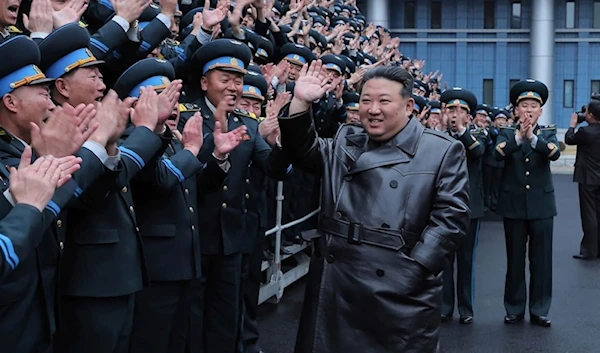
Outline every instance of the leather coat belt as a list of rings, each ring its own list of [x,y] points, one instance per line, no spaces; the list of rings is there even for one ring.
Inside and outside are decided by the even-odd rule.
[[[320,217],[320,230],[338,237],[346,238],[350,244],[356,245],[365,244],[384,248],[397,251],[403,248],[406,244],[401,232],[365,226],[360,223],[350,222],[334,219],[324,216]]]

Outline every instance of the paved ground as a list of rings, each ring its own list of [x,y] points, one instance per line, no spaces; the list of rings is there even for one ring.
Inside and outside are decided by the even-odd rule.
[[[571,183],[571,175],[555,175],[554,179],[559,215],[555,218],[554,239],[554,292],[552,308],[550,314],[553,324],[551,328],[543,328],[531,325],[528,321],[514,326],[503,325],[503,291],[505,268],[505,249],[502,225],[498,217],[487,217],[481,228],[481,235],[477,252],[475,318],[475,324],[463,327],[455,320],[442,327],[442,347],[444,353],[531,353],[535,352],[560,353],[600,352],[599,342],[598,315],[600,311],[600,261],[584,262],[572,259],[572,255],[577,252],[581,235],[576,184]],[[261,317],[262,347],[268,353],[292,353],[302,303],[304,286],[301,282],[287,288],[280,304],[262,304],[260,311]]]

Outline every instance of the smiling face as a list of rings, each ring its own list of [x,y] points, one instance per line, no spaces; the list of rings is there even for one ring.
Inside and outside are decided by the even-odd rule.
[[[520,118],[524,118],[528,116],[531,117],[532,126],[535,126],[538,120],[542,113],[542,107],[539,101],[532,99],[523,99],[518,102],[518,104],[515,108],[515,115]]]
[[[230,112],[235,109],[243,93],[243,75],[240,73],[217,70],[210,70],[201,80],[201,89],[206,92],[206,95],[210,102],[216,107],[221,101],[225,101],[227,104],[227,111]]]
[[[403,95],[402,93],[405,89],[401,83],[387,79],[378,77],[367,80],[362,89],[359,108],[359,114],[361,123],[367,132],[370,138],[376,141],[387,141],[394,137],[406,125],[413,110],[414,102],[412,98],[407,94]]]
[[[4,27],[5,26],[15,25],[17,23],[18,13],[21,2],[21,0],[0,0],[0,25]]]
[[[18,88],[12,92],[7,94],[2,97],[4,108],[12,113],[11,120],[2,123],[9,131],[30,144],[30,123],[34,123],[39,126],[49,117],[51,112],[56,107],[50,98],[48,85],[40,84],[39,85],[25,86]]]
[[[65,101],[71,105],[76,106],[80,104],[94,104],[103,98],[106,87],[103,80],[103,76],[98,67],[80,68],[56,80],[53,92],[55,98],[60,102]]]

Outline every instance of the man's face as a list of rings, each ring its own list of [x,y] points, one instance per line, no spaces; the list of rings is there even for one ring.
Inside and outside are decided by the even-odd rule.
[[[439,125],[440,123],[440,113],[430,113],[429,117],[427,120],[428,127],[432,128]]]
[[[467,122],[469,118],[468,119],[468,114],[466,109],[462,107],[454,106],[446,107],[446,114],[448,117],[448,121],[451,131],[456,132],[459,130],[459,126],[464,126],[465,122]]]
[[[258,117],[261,116],[262,104],[263,103],[259,100],[250,98],[242,97],[238,103],[238,107],[243,110],[250,112],[254,114]]]
[[[0,0],[0,26],[5,26],[14,25],[17,23],[18,13],[21,2],[21,0]]]
[[[484,114],[480,113],[477,113],[474,119],[475,126],[482,127],[485,125],[485,121],[487,120],[488,116]]]
[[[494,120],[493,124],[497,127],[505,126],[507,123],[507,119],[503,117],[496,117]]]
[[[302,69],[302,66],[299,65],[292,62],[290,62],[290,67],[288,75],[288,80],[290,81],[294,81],[298,78],[300,73]]]
[[[516,108],[516,115],[523,120],[526,116],[531,118],[532,127],[536,125],[538,120],[542,113],[542,108],[540,102],[536,100],[530,99],[522,99],[518,104]]]
[[[201,78],[201,89],[206,92],[207,97],[212,104],[216,106],[222,101],[227,102],[227,111],[230,112],[235,109],[243,93],[243,75],[240,73],[217,70],[212,70]]]
[[[404,98],[401,94],[403,87],[401,83],[383,78],[375,78],[369,80],[364,84],[361,95],[359,109],[360,121],[372,140],[379,141],[386,141],[392,138],[407,124],[414,105],[413,99],[409,97]]]
[[[176,38],[179,34],[180,29],[179,25],[180,23],[180,19],[179,17],[175,17],[173,18],[172,18],[170,30],[171,32],[171,36],[172,38]]]
[[[48,118],[51,112],[56,107],[50,97],[49,88],[45,84],[29,86],[21,87],[3,97],[4,106],[15,115],[15,121],[13,121],[19,131],[17,132],[21,138],[28,136],[30,129],[30,123],[34,123],[40,127],[44,120]]]
[[[51,0],[53,10],[55,11],[59,11],[69,4],[69,1],[67,0]]]
[[[252,29],[254,28],[255,20],[253,16],[249,14],[247,14],[243,19],[241,23],[241,25],[247,28]]]
[[[55,84],[56,85],[56,89],[61,96],[63,96],[70,105],[75,106],[82,104],[94,104],[103,98],[106,87],[103,80],[103,76],[97,67],[91,67],[89,68],[79,68],[71,74],[63,78],[59,78]]]
[[[358,111],[352,111],[348,110],[347,113],[346,123],[360,123],[360,116]]]
[[[318,32],[321,33],[322,33],[323,28],[324,28],[322,24],[320,23],[317,23],[313,24],[313,29]]]
[[[332,83],[333,81],[337,79],[341,76],[339,72],[335,70],[329,69],[327,69],[328,77],[328,83]]]
[[[171,130],[173,130],[177,129],[178,124],[180,116],[179,105],[177,105],[173,110],[173,111],[170,116],[165,123],[167,127]]]

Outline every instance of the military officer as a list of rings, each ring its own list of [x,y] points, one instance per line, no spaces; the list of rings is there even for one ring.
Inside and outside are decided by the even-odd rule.
[[[427,118],[426,120],[428,109],[428,101],[424,97],[419,95],[413,94],[412,97],[415,103],[414,102],[413,109],[413,116],[416,118],[424,125],[426,124]]]
[[[558,159],[560,155],[555,126],[539,126],[537,122],[542,113],[542,108],[548,97],[548,88],[541,82],[529,79],[516,83],[510,91],[510,99],[520,124],[513,127],[502,127],[498,137],[494,153],[496,158],[505,161],[502,179],[503,189],[500,194],[496,212],[503,217],[507,252],[507,269],[504,301],[506,312],[505,323],[509,324],[523,321],[527,300],[527,289],[525,275],[525,256],[529,244],[530,277],[529,296],[529,311],[532,323],[546,327],[552,325],[548,316],[552,294],[552,253],[553,217],[557,214],[550,166],[550,162]]]
[[[298,77],[303,65],[311,62],[315,59],[315,55],[311,52],[309,48],[302,45],[291,43],[287,43],[281,47],[280,52],[280,57],[284,60],[288,61],[291,65],[288,75],[288,81],[295,81]]]
[[[203,344],[205,352],[233,352],[236,346],[239,330],[242,258],[243,242],[247,234],[245,217],[247,213],[245,185],[251,183],[247,176],[250,162],[268,175],[283,179],[287,169],[287,161],[280,164],[277,157],[284,154],[276,149],[272,150],[258,132],[258,125],[253,114],[236,108],[243,93],[243,77],[251,58],[251,50],[241,42],[230,39],[219,39],[204,45],[192,57],[193,64],[198,67],[201,77],[195,77],[203,93],[180,118],[186,122],[195,111],[201,111],[204,121],[204,134],[215,131],[215,122],[220,121],[223,128],[230,130],[246,124],[248,130],[241,145],[230,153],[222,155],[213,153],[213,140],[211,136],[206,137],[198,158],[204,163],[213,160],[220,164],[231,165],[221,189],[216,192],[198,194],[199,220],[203,226],[204,232],[201,238],[202,267],[203,279],[192,282],[192,311],[204,312],[203,333],[199,332],[199,325],[192,327],[189,335],[191,351],[200,351]]]
[[[341,124],[346,120],[346,112],[342,97],[343,93],[345,80],[342,79],[345,73],[346,65],[346,61],[339,56],[331,54],[327,54],[320,57],[326,70],[328,75],[328,82],[333,85],[331,91],[327,93],[324,97],[317,102],[313,108],[315,115],[315,123],[318,135],[322,137],[333,137]]]
[[[480,221],[484,214],[482,174],[482,158],[485,151],[486,137],[482,130],[471,127],[471,114],[476,111],[477,100],[474,94],[466,89],[458,88],[445,90],[441,97],[441,103],[445,103],[445,113],[448,117],[449,123],[449,133],[463,144],[467,158],[467,165],[469,178],[470,224],[466,234],[461,240],[452,261],[445,267],[443,277],[443,290],[442,321],[449,321],[453,315],[455,295],[456,294],[461,324],[471,324],[473,320],[473,289],[474,262],[480,227]],[[456,286],[454,280],[454,257],[457,265]]]
[[[130,352],[175,352],[171,336],[176,311],[184,302],[190,280],[201,276],[200,259],[198,211],[196,194],[198,190],[212,190],[219,188],[227,173],[213,161],[204,165],[196,158],[202,144],[202,116],[198,113],[188,121],[180,138],[173,137],[164,153],[146,166],[132,184],[134,202],[137,206],[136,217],[144,245],[144,249],[151,286],[136,293],[135,311]],[[120,98],[139,97],[141,87],[150,86],[162,91],[169,85],[174,76],[174,69],[169,62],[152,59],[144,59],[133,66],[123,74],[115,84],[114,88]],[[240,143],[244,128],[221,135],[220,129],[215,131],[215,153],[227,153]],[[176,129],[179,109],[175,108],[168,121],[171,130]]]
[[[486,208],[487,208],[494,212],[496,211],[502,176],[502,170],[504,167],[504,160],[497,160],[494,156],[494,152],[497,140],[501,127],[506,125],[507,118],[511,115],[508,111],[497,108],[490,116],[492,123],[488,128],[489,138],[486,147],[486,152],[483,159],[483,175],[485,202]]]
[[[360,95],[356,92],[345,92],[342,97],[347,112],[346,123],[360,123],[360,119],[358,113],[360,103]]]

